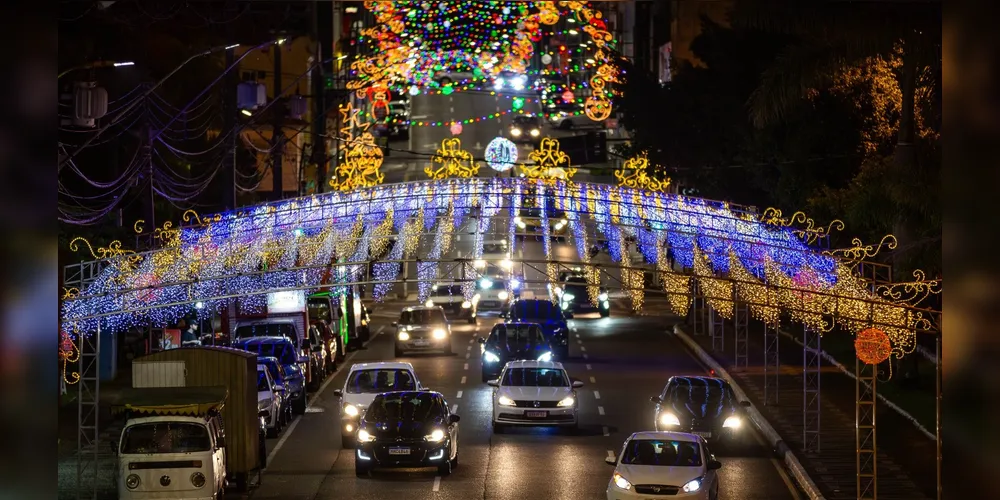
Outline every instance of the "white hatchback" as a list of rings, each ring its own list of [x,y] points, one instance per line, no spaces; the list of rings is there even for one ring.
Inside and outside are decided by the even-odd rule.
[[[719,487],[717,472],[721,465],[710,451],[704,439],[694,434],[675,432],[648,431],[633,433],[625,442],[618,456],[606,458],[606,462],[616,467],[607,488],[607,500],[647,499],[653,496],[669,495],[673,498],[708,500],[717,500]]]
[[[493,394],[493,428],[495,433],[502,433],[507,426],[557,426],[573,428],[578,427],[578,403],[575,389],[584,386],[583,382],[571,380],[561,363],[541,361],[511,361],[506,364],[498,379],[489,381],[489,385],[495,387]]]
[[[419,381],[412,365],[407,362],[375,362],[353,364],[348,374],[343,389],[334,390],[334,395],[341,400],[341,408],[340,412],[341,422],[342,448],[353,448],[356,443],[356,434],[360,420],[376,396],[381,393],[401,391],[413,391],[426,390]]]

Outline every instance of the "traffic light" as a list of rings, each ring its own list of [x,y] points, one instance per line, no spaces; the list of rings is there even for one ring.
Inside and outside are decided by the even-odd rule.
[[[332,74],[327,74],[323,76],[324,80],[324,88],[329,89],[333,89],[334,87],[334,78]]]

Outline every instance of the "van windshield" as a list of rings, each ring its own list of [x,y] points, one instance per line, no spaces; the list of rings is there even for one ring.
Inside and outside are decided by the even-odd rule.
[[[211,450],[211,442],[207,428],[203,425],[183,422],[159,422],[133,425],[125,430],[121,446],[121,454],[146,454],[185,453],[207,451]]]

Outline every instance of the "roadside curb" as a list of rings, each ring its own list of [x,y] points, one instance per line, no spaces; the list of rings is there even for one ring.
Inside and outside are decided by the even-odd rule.
[[[796,482],[811,500],[825,500],[818,487],[793,452],[756,407],[752,406],[746,409],[746,411],[751,420],[766,438],[791,472]],[[745,401],[751,400],[726,370],[686,333],[681,325],[677,324],[673,328],[674,335],[678,338],[706,365],[713,369],[718,375],[729,383],[739,399]]]

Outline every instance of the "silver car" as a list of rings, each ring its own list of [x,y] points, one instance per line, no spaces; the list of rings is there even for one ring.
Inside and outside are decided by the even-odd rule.
[[[418,352],[439,351],[449,355],[453,353],[450,324],[447,320],[443,309],[439,306],[417,306],[408,307],[403,310],[399,321],[392,324],[396,327],[395,344],[395,357],[403,356],[406,352]]]

